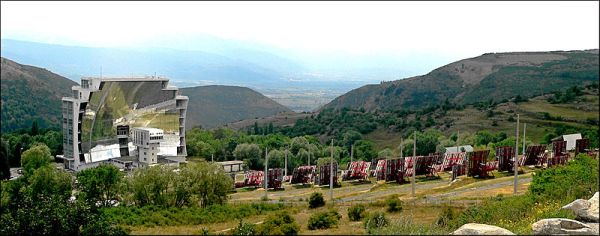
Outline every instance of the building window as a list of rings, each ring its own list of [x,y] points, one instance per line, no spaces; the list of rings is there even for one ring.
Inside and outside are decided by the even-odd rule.
[[[148,160],[146,159],[148,158],[144,158],[144,161]]]
[[[147,155],[146,151],[145,153],[144,151],[144,155]],[[144,159],[145,159],[145,158],[144,157]]]

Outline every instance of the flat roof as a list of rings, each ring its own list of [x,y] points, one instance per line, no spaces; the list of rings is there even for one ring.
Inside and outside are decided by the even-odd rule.
[[[162,133],[163,131],[162,129],[147,127],[134,127],[133,129],[143,130],[148,131],[152,133]]]
[[[238,161],[234,160],[235,161],[230,161],[218,162],[216,163],[223,165],[232,165],[239,164],[243,164],[243,161],[239,161],[238,159]]]
[[[111,81],[169,81],[169,79],[167,78],[162,77],[158,76],[134,76],[132,77],[83,77],[80,79],[85,80],[92,80]]]

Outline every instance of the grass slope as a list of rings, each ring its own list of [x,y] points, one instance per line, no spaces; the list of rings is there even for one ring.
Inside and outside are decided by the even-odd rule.
[[[181,88],[181,93],[189,97],[189,101],[187,115],[186,128],[191,128],[195,126],[200,125],[205,128],[211,128],[233,122],[243,120],[270,116],[282,112],[291,112],[290,109],[255,91],[245,87],[229,86],[203,86],[188,88]]]
[[[580,51],[534,52],[499,53],[486,54],[452,63],[434,70],[426,75],[388,82],[383,82],[377,85],[367,85],[349,92],[335,99],[323,108],[363,108],[370,111],[424,106],[441,103],[446,100],[461,104],[471,104],[487,100],[499,101],[517,96],[530,97],[562,89],[569,86],[590,84],[598,81],[599,77],[598,69],[599,65],[598,50]]]

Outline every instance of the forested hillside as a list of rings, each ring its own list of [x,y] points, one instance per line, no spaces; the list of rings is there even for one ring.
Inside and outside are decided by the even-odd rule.
[[[20,64],[5,58],[1,58],[1,128],[2,132],[7,132],[19,129],[31,127],[33,121],[37,121],[40,128],[53,127],[59,127],[62,116],[61,111],[61,97],[71,95],[71,87],[78,84],[73,81],[42,68]]]

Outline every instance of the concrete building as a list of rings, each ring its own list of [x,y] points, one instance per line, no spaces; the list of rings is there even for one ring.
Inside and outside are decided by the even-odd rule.
[[[85,77],[81,79],[81,85],[72,87],[72,97],[63,97],[62,101],[63,155],[58,156],[64,159],[65,168],[76,171],[97,165],[117,158],[129,160],[133,157],[140,157],[133,162],[151,163],[158,163],[162,157],[171,160],[184,160],[187,155],[185,137],[185,122],[188,100],[187,96],[181,96],[177,88],[169,85],[169,80],[161,77],[100,78]],[[147,145],[134,145],[134,130],[141,133],[154,129],[161,130],[162,138],[149,140]],[[148,153],[153,153],[157,158],[152,158]],[[159,151],[152,152],[153,147]]]
[[[224,171],[227,173],[234,173],[243,172],[244,170],[243,166],[245,162],[241,161],[233,160],[235,161],[231,161],[217,162],[217,163],[223,166]]]
[[[160,143],[163,139],[163,130],[154,128],[134,128],[132,133],[133,143],[137,148],[137,152],[138,162],[143,165],[157,164]]]

